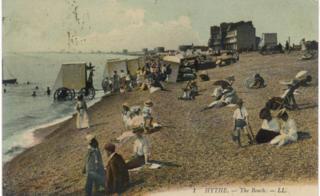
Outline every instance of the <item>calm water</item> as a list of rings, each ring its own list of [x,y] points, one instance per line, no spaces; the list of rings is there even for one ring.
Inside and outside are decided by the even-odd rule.
[[[47,86],[53,88],[56,78],[62,63],[75,62],[91,62],[95,65],[94,80],[94,87],[101,90],[101,82],[103,77],[104,67],[107,59],[116,58],[131,58],[129,57],[105,54],[70,54],[48,53],[10,53],[3,56],[3,65],[8,73],[18,79],[18,85],[11,85],[3,86],[7,92],[3,94],[3,161],[5,162],[20,153],[25,149],[33,145],[37,142],[33,136],[33,131],[37,128],[46,126],[55,122],[61,121],[71,116],[74,112],[74,101],[65,102],[61,103],[53,102],[53,97],[45,95]],[[99,100],[103,94],[102,91],[98,91],[95,99],[89,102],[90,105]],[[38,86],[37,97],[32,97],[31,95],[37,85]],[[25,83],[29,81],[29,86]]]

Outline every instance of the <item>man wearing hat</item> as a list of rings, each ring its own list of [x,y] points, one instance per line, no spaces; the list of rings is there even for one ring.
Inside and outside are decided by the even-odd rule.
[[[273,140],[271,140],[270,144],[275,145],[276,145],[279,147],[289,143],[295,142],[298,140],[297,127],[295,122],[293,119],[289,118],[289,116],[286,110],[285,109],[281,109],[278,114],[278,118],[280,119],[280,135],[276,136]]]
[[[125,191],[129,184],[129,175],[127,167],[125,162],[121,155],[117,154],[115,151],[116,148],[114,144],[110,143],[109,143],[104,146],[104,148],[108,157],[105,169],[106,173],[105,184],[105,190],[107,194],[111,194],[116,193],[120,194]]]
[[[150,127],[152,127],[152,123],[153,119],[151,112],[152,113],[153,102],[151,100],[147,100],[144,104],[143,111],[142,109],[142,113],[144,120],[144,126],[145,128]],[[148,125],[147,123],[148,121]]]
[[[134,143],[133,150],[134,155],[133,156],[131,160],[127,162],[127,168],[130,169],[136,168],[141,166],[145,164],[148,164],[149,160],[150,152],[150,146],[148,140],[143,136],[144,128],[142,127],[137,127],[133,129],[133,133],[136,135],[136,139]]]
[[[243,100],[241,99],[239,99],[237,103],[238,108],[235,110],[233,115],[234,123],[233,137],[232,137],[235,142],[238,142],[239,147],[241,147],[240,135],[240,131],[243,130],[244,130],[244,132],[247,136],[249,140],[249,144],[252,144],[253,142],[253,135],[252,137],[249,133],[248,126],[249,125],[248,120],[248,113],[246,109],[243,105]]]
[[[92,192],[93,186],[95,187],[96,191],[99,190],[99,187],[104,187],[104,179],[105,177],[103,163],[101,154],[99,149],[99,145],[94,135],[89,134],[85,137],[89,145],[88,147],[88,151],[85,160],[85,164],[83,170],[83,174],[86,174],[86,178],[85,191],[87,196],[91,196]]]

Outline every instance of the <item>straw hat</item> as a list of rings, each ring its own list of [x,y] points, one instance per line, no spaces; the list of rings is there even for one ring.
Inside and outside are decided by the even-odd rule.
[[[306,77],[308,73],[308,71],[304,70],[299,72],[298,72],[296,76],[294,77],[299,80],[306,78]]]
[[[126,102],[125,102],[121,105],[124,107],[129,107],[129,104]]]
[[[146,100],[148,101],[145,101],[144,105],[149,106],[153,106],[153,102],[150,100]]]
[[[95,135],[89,134],[87,134],[85,138],[86,138],[87,142],[90,143],[95,137]]]

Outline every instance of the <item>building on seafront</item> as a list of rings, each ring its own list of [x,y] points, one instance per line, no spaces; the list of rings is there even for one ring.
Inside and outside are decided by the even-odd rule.
[[[227,50],[248,51],[257,50],[256,35],[256,30],[254,26],[253,25],[252,21],[245,22],[243,21],[239,21],[241,22],[231,23],[221,23],[220,26],[212,26],[210,29],[210,37],[208,42],[208,46],[214,50],[216,51],[219,50]]]
[[[262,36],[261,41],[259,46],[262,47],[264,46],[269,47],[274,47],[278,45],[277,37],[277,33],[263,33]]]

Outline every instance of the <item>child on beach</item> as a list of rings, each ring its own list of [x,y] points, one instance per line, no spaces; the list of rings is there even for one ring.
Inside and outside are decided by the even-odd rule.
[[[242,99],[239,99],[237,103],[238,108],[234,111],[233,117],[234,121],[234,128],[232,136],[233,141],[238,143],[239,147],[241,147],[240,134],[240,132],[242,129],[247,136],[249,140],[249,144],[252,144],[253,142],[253,135],[252,137],[249,133],[248,126],[249,125],[248,120],[248,113],[246,109],[243,105],[243,103]]]
[[[145,102],[144,105],[142,112],[144,120],[144,128],[151,127],[152,127],[152,124],[153,118],[151,114],[152,110],[153,104],[151,100],[149,100]]]

